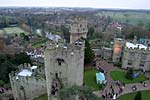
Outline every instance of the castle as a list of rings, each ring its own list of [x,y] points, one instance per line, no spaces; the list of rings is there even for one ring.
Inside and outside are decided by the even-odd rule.
[[[45,49],[44,55],[45,71],[43,67],[39,67],[31,66],[27,64],[20,66],[18,71],[10,73],[9,75],[12,89],[15,100],[31,100],[34,98],[47,93],[48,97],[48,100],[59,100],[56,96],[60,87],[61,88],[68,86],[77,85],[81,86],[82,85],[83,85],[84,62],[84,48],[85,44],[82,38],[86,38],[87,32],[88,31],[87,26],[87,21],[78,17],[75,17],[70,26],[70,44],[67,44],[54,41],[49,41]]]
[[[145,72],[146,71],[150,71],[150,48],[142,44],[138,44],[136,36],[135,37],[133,41],[134,42],[127,42],[126,40],[118,38],[115,38],[114,42],[113,51],[113,56],[112,61],[116,63],[117,62],[122,62],[122,68],[126,69],[128,68],[132,68],[136,70],[140,70]]]

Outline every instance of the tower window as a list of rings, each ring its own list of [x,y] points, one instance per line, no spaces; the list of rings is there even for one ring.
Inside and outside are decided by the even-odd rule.
[[[80,27],[82,27],[82,24],[80,24]]]
[[[129,60],[128,63],[128,65],[132,65],[132,60]]]
[[[57,58],[58,65],[61,66],[61,63],[65,61],[63,60],[65,59]]]
[[[140,64],[141,67],[144,67],[145,63],[144,61],[141,61]]]

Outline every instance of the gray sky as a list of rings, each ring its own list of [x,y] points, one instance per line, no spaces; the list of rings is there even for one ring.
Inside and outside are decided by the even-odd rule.
[[[36,6],[40,7],[38,6],[51,7],[85,7],[102,8],[117,8],[134,9],[150,9],[150,0],[0,0],[0,5],[1,7],[6,6]]]

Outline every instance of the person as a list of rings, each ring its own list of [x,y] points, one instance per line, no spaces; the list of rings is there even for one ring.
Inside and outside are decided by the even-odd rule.
[[[144,81],[144,87],[146,87],[146,83]]]
[[[105,97],[106,96],[102,95],[102,98],[105,99]]]
[[[134,85],[132,88],[133,91],[136,91],[137,89],[138,88]]]
[[[116,100],[116,94],[113,95],[113,100]]]

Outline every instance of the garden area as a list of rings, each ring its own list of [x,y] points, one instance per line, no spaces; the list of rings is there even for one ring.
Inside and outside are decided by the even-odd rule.
[[[30,34],[29,33],[24,31],[24,30],[18,27],[8,27],[3,29],[6,34],[14,34],[21,35],[19,34],[24,33],[26,35]]]
[[[31,43],[32,47],[36,48],[40,48],[42,46],[47,44],[45,43],[49,40],[47,39],[39,39],[37,40],[33,43]]]
[[[86,69],[84,72],[84,81],[85,85],[95,90],[99,90],[100,88],[96,82],[96,73],[98,72],[97,69]]]
[[[146,77],[144,75],[140,74],[139,75],[137,78],[129,79],[126,77],[127,73],[126,71],[111,71],[110,74],[112,78],[114,81],[118,81],[118,80],[123,83],[127,84],[134,83],[138,83],[142,82],[146,80]]]
[[[134,93],[129,93],[121,96],[116,100],[135,100],[135,98],[138,92],[132,92]],[[141,91],[141,97],[142,99],[140,100],[149,100],[150,94],[150,90],[144,90],[146,91]]]

